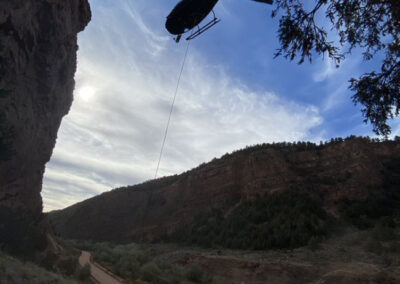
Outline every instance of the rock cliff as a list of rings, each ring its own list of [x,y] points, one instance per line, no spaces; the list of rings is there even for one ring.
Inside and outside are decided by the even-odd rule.
[[[77,34],[84,29],[90,20],[91,14],[88,0],[13,0],[11,1],[0,1],[0,200],[1,218],[6,218],[6,212],[22,212],[39,220],[42,212],[41,188],[45,165],[49,160],[56,142],[57,133],[63,116],[68,113],[73,99],[74,79],[76,68]],[[7,220],[3,219],[1,223]]]
[[[277,192],[293,189],[303,189],[328,212],[335,217],[339,214],[337,202],[343,198],[354,199],[362,199],[380,192],[388,182],[388,172],[394,171],[399,175],[400,143],[392,141],[378,142],[358,138],[336,141],[322,146],[306,143],[295,145],[278,144],[272,145],[261,145],[239,151],[214,160],[195,169],[180,175],[159,179],[135,186],[116,189],[59,211],[49,214],[56,229],[63,237],[124,242],[142,240],[151,240],[170,234],[183,227],[189,228],[196,215],[218,208],[227,214],[243,201],[252,200]]]

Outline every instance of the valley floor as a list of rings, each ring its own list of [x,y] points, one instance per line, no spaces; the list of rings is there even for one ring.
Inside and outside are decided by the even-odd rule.
[[[384,284],[400,283],[400,241],[398,237],[388,241],[378,241],[372,231],[361,231],[353,229],[347,229],[321,243],[289,251],[272,250],[268,251],[251,251],[218,249],[206,249],[170,244],[141,244],[115,245],[107,243],[89,244],[80,244],[92,250],[95,260],[108,267],[131,283],[280,283],[304,283],[327,284],[331,283]]]

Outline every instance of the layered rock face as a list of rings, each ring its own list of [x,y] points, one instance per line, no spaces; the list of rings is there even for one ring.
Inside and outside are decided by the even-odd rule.
[[[77,34],[84,29],[90,20],[91,16],[88,0],[13,0],[11,1],[0,1],[0,207],[26,212],[32,215],[40,216],[42,209],[41,191],[42,181],[45,165],[49,160],[56,142],[57,133],[63,116],[68,113],[73,99],[72,95],[74,87],[74,74],[76,70]]]
[[[195,216],[213,209],[221,209],[227,214],[241,202],[265,196],[274,192],[292,189],[304,190],[334,216],[338,214],[337,201],[347,197],[360,199],[379,193],[387,182],[388,171],[400,171],[398,166],[393,167],[393,163],[400,164],[400,143],[391,141],[379,143],[371,142],[366,139],[350,139],[345,141],[320,147],[313,145],[303,147],[263,145],[247,149],[216,159],[189,172],[179,175],[148,182],[141,185],[117,189],[74,205],[64,210],[54,212],[49,215],[56,229],[63,237],[124,242],[142,240],[152,240],[171,233],[182,227],[189,228]]]

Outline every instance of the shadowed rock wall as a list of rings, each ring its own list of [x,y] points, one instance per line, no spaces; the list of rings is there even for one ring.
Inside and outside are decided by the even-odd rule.
[[[76,70],[77,34],[84,29],[90,20],[91,14],[88,0],[15,0],[9,1],[1,0],[0,5],[0,208],[7,208],[34,216],[40,219],[42,208],[41,190],[45,165],[49,160],[56,142],[57,134],[62,118],[68,113],[73,99],[74,75]]]

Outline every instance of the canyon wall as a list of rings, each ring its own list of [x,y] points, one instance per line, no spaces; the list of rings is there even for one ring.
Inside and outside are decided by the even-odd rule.
[[[52,212],[50,216],[56,231],[64,237],[68,238],[100,240],[123,242],[142,240],[153,240],[172,233],[181,228],[190,228],[193,219],[198,215],[214,209],[221,209],[227,214],[243,201],[252,200],[277,192],[293,189],[305,191],[329,213],[334,216],[339,215],[337,202],[342,199],[360,199],[380,193],[387,184],[392,171],[399,171],[400,151],[400,143],[392,141],[382,142],[372,142],[367,139],[350,139],[321,146],[305,143],[299,146],[283,145],[262,145],[240,151],[214,160],[195,169],[177,176],[173,176],[148,182],[140,185],[116,189],[74,205],[64,210]]]
[[[5,208],[41,218],[42,207],[41,190],[45,165],[49,160],[56,142],[57,134],[62,118],[68,113],[73,99],[74,79],[77,62],[77,34],[84,29],[91,19],[91,14],[88,0],[13,0],[11,1],[0,1],[0,198],[1,218],[5,218]],[[7,220],[0,220],[1,224]]]

